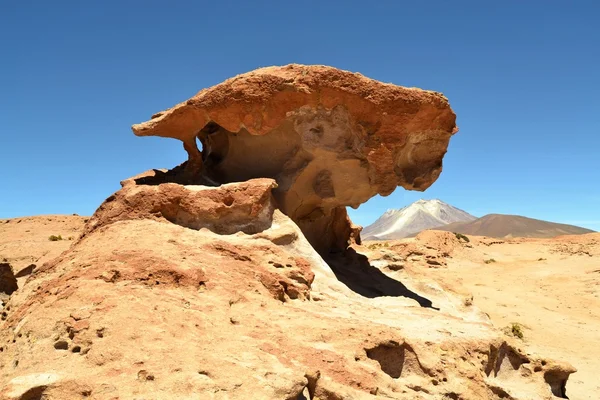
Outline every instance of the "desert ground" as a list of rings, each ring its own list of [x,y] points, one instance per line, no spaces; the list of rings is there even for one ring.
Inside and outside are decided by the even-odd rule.
[[[600,234],[565,236],[552,239],[518,239],[503,240],[471,236],[468,242],[449,232],[425,231],[415,238],[392,241],[367,242],[353,246],[357,252],[367,255],[372,266],[379,267],[384,274],[407,284],[409,288],[428,297],[432,290],[421,286],[432,280],[438,283],[444,291],[463,299],[465,306],[473,306],[488,314],[496,327],[508,336],[514,336],[509,327],[517,323],[523,334],[523,339],[513,338],[509,340],[521,341],[526,349],[555,359],[569,362],[579,370],[568,380],[567,393],[570,399],[597,399],[600,392],[600,386],[596,373],[600,367],[600,347],[598,341],[600,330]],[[16,272],[32,264],[39,266],[59,255],[74,243],[83,229],[87,217],[54,215],[0,220],[0,261],[11,263]],[[447,307],[441,298],[433,296],[433,306]],[[61,236],[64,240],[50,241],[50,235]],[[24,284],[23,278],[19,278],[19,286]]]
[[[600,380],[598,376],[600,363],[600,233],[559,237],[548,239],[515,238],[505,240],[473,236],[469,236],[470,242],[462,240],[457,243],[448,234],[436,231],[425,231],[415,238],[384,242],[366,242],[364,247],[372,251],[397,253],[405,256],[400,271],[387,271],[391,276],[401,279],[406,271],[429,275],[442,284],[445,290],[464,295],[466,301],[470,301],[490,316],[496,327],[509,331],[514,323],[522,328],[523,340],[531,350],[557,359],[569,361],[578,371],[570,377],[566,392],[570,399],[597,399],[600,395]]]
[[[19,287],[23,286],[28,276],[32,270],[55,258],[68,249],[81,232],[88,218],[75,215],[44,215],[0,220],[0,263],[6,263],[10,265],[16,277]],[[54,240],[50,240],[50,236],[54,236]]]

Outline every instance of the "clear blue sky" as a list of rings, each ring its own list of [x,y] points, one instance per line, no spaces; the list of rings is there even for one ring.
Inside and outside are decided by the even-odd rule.
[[[263,66],[296,63],[329,65],[363,74],[382,81],[440,91],[448,97],[458,117],[460,132],[453,137],[440,179],[425,193],[407,192],[400,188],[386,198],[376,197],[350,214],[360,224],[369,224],[388,208],[399,208],[421,198],[438,198],[479,216],[489,213],[509,213],[600,229],[600,1],[429,1],[425,2],[381,1],[221,1],[102,1],[57,1],[9,1],[0,4],[0,170],[3,176],[0,193],[0,218],[39,214],[62,213],[90,214],[112,192],[119,188],[119,180],[151,168],[172,168],[187,157],[177,140],[134,137],[129,125],[146,120],[154,113],[171,106],[231,76]]]

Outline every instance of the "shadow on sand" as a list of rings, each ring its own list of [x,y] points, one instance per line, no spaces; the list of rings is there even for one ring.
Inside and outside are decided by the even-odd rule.
[[[370,265],[368,258],[350,248],[343,253],[336,253],[328,255],[325,259],[338,279],[353,291],[367,298],[374,298],[383,296],[406,297],[417,301],[421,307],[430,308],[437,310],[440,309],[432,306],[432,301],[410,290],[400,282],[389,277],[382,272],[377,268]]]

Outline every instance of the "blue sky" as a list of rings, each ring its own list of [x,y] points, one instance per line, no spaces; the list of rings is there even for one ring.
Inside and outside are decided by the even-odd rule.
[[[118,189],[120,180],[151,168],[171,168],[187,157],[178,140],[134,137],[129,125],[146,120],[154,113],[169,107],[229,77],[263,66],[293,63],[324,64],[360,73],[378,80],[444,92],[458,116],[460,132],[452,138],[441,177],[425,194],[398,189],[390,197],[376,197],[350,214],[356,222],[367,225],[389,208],[400,208],[420,198],[438,198],[479,216],[489,213],[505,213],[575,224],[600,230],[600,34],[600,2],[594,1],[443,1],[413,2],[391,1],[300,1],[212,2],[116,1],[86,2],[65,0],[57,2],[35,1],[3,2],[0,6],[0,168],[3,177],[0,199],[0,218],[39,214],[90,214],[112,192]]]

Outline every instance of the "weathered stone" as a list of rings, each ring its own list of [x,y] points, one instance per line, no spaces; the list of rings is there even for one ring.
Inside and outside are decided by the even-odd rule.
[[[228,184],[217,188],[191,185],[185,186],[174,183],[167,183],[158,185],[138,184],[139,180],[145,182],[157,175],[153,172],[149,172],[122,182],[123,188],[112,195],[99,207],[84,229],[84,236],[97,228],[122,220],[142,219],[165,220],[189,228],[197,230],[207,228],[219,234],[232,234],[239,231],[250,234],[263,231],[271,225],[274,203],[271,192],[277,185],[273,179],[253,179],[246,182]]]
[[[134,133],[141,136],[155,135],[182,140],[189,157],[186,165],[167,176],[172,182],[191,183],[225,183],[264,177],[276,179],[279,187],[273,191],[280,209],[298,223],[312,245],[322,252],[347,248],[349,237],[341,238],[341,232],[350,232],[346,228],[334,233],[333,226],[340,227],[338,219],[345,206],[357,207],[376,194],[388,195],[398,186],[413,190],[424,190],[436,180],[442,170],[442,160],[451,137],[457,130],[454,114],[444,96],[440,93],[382,83],[360,75],[324,66],[289,65],[284,67],[268,67],[235,77],[211,88],[203,90],[191,99],[172,108],[154,115],[150,121],[133,126]],[[196,140],[202,141],[202,153],[196,146]]]

